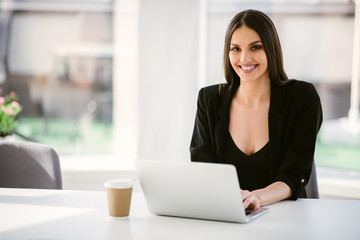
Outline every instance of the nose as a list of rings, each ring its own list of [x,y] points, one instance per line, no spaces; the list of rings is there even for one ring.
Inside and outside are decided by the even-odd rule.
[[[245,51],[245,50],[241,52],[240,61],[244,63],[249,62],[252,60],[252,55],[250,51]]]

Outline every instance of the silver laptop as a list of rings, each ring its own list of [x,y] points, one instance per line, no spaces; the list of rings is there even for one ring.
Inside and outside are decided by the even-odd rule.
[[[268,211],[268,208],[262,208],[258,211],[246,212],[244,208],[237,176],[236,170],[233,165],[209,163],[181,162],[151,160],[145,159],[137,161],[136,166],[138,174],[149,212],[158,215],[201,219],[242,223],[247,223]]]

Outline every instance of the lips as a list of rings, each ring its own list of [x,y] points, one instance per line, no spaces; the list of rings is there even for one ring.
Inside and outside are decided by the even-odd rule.
[[[250,73],[254,71],[258,65],[259,64],[246,64],[244,65],[239,65],[239,66],[243,72],[248,73]]]

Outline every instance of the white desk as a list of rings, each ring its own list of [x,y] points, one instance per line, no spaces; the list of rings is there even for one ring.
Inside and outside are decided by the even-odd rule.
[[[108,218],[106,192],[14,189],[0,188],[0,239],[97,239],[101,240],[112,239],[154,239],[158,240],[217,239],[297,239],[301,240],[316,239],[360,239],[360,200],[336,200],[326,199],[316,200],[300,199],[296,201],[284,201],[270,206],[270,211],[253,222],[248,224],[241,224],[199,220],[156,216],[148,213],[142,193],[134,193],[132,203],[130,216],[129,220],[112,220]]]

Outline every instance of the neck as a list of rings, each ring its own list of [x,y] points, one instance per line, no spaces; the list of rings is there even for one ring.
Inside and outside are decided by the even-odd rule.
[[[242,82],[239,87],[234,97],[235,100],[238,101],[245,106],[251,108],[256,108],[270,103],[271,84],[270,79],[269,81],[265,81],[260,84],[256,82]]]

